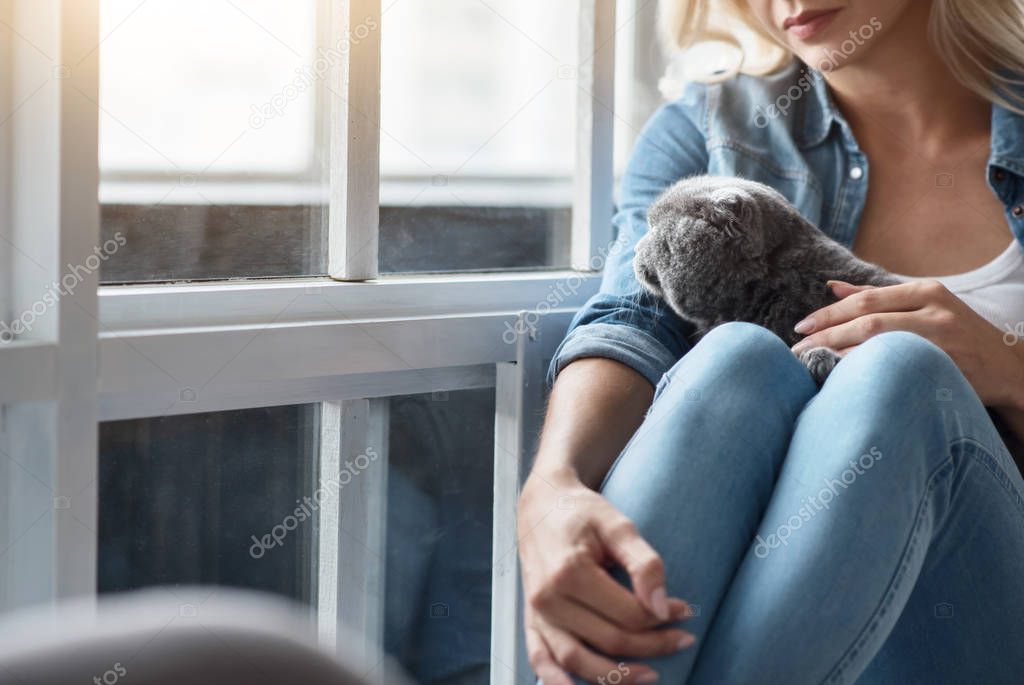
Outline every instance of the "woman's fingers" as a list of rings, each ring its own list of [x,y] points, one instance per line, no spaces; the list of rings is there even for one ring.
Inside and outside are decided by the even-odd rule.
[[[843,350],[860,344],[874,336],[887,331],[909,331],[923,334],[927,333],[921,317],[915,312],[895,312],[893,313],[868,314],[844,323],[832,326],[808,336],[792,347],[793,352],[798,355],[808,349],[816,347],[826,347],[833,350]]]
[[[662,621],[641,605],[634,595],[612,578],[608,571],[588,556],[575,556],[572,564],[562,565],[560,570],[552,575],[554,582],[547,591],[533,594],[530,599],[530,609],[539,613],[547,624],[559,627],[604,653],[638,658],[653,657],[671,653],[689,646],[694,642],[693,636],[677,628],[655,629]],[[670,619],[681,620],[688,612],[688,606],[680,600],[667,602]]]
[[[525,631],[530,664],[538,678],[546,685],[573,685],[573,681],[569,676],[557,663],[554,656],[539,630],[529,627]]]
[[[694,643],[696,638],[675,626],[665,628],[664,624],[689,618],[690,608],[684,601],[667,596],[662,560],[656,551],[642,538],[634,525],[598,494],[580,487],[573,516],[550,523],[541,525],[520,544],[531,664],[546,683],[564,683],[565,676],[581,677],[592,682],[649,683],[657,680],[657,674],[649,666],[618,661],[620,657],[642,659],[674,653]],[[618,583],[605,565],[621,565],[630,578],[629,586]]]
[[[641,602],[662,622],[669,620],[670,612],[665,582],[664,565],[660,555],[641,537],[634,524],[625,517],[620,515],[605,517],[596,521],[597,532],[605,548],[613,559],[624,569],[629,576],[635,593]]]
[[[826,282],[826,286],[830,288],[835,296],[840,299],[847,297],[855,293],[868,289],[875,288],[875,286],[867,285],[855,285],[844,281],[834,280],[830,280]]]
[[[626,685],[644,685],[658,681],[658,673],[648,666],[638,663],[617,662],[599,655],[588,648],[581,642],[562,629],[552,626],[546,626],[544,632],[544,640],[559,665],[570,672],[575,674],[592,683],[620,682]]]
[[[867,315],[886,312],[902,312],[913,311],[922,307],[927,303],[926,292],[920,283],[915,282],[882,287],[865,287],[845,285],[849,288],[840,288],[840,292],[846,293],[839,301],[815,311],[794,326],[795,333],[809,334],[842,324]],[[850,288],[856,288],[856,292],[850,292]]]
[[[567,599],[560,599],[545,609],[545,621],[572,633],[576,637],[605,654],[624,657],[647,658],[670,654],[690,646],[696,641],[693,635],[677,628],[648,629],[637,631],[629,631],[615,625],[589,608]]]
[[[525,631],[526,641],[529,661],[537,677],[546,685],[574,685],[572,680],[569,676],[558,664],[550,648],[539,630],[528,625]]]
[[[636,595],[617,581],[603,568],[594,563],[579,567],[574,577],[566,586],[568,596],[584,606],[597,613],[621,629],[636,632],[650,629],[666,622],[658,617],[640,602]],[[678,621],[689,617],[690,613],[689,606],[682,599],[668,598],[669,621]]]

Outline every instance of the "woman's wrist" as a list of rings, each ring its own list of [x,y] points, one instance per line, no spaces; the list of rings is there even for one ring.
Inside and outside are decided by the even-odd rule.
[[[523,487],[523,496],[528,497],[534,493],[545,498],[557,493],[576,489],[585,486],[576,469],[568,465],[561,465],[546,467],[539,463],[530,473]]]
[[[542,466],[535,468],[531,471],[531,476],[535,476],[557,487],[562,486],[572,486],[580,484],[582,480],[578,471],[574,466],[564,465],[551,466],[547,467]]]
[[[551,469],[537,468],[533,469],[524,483],[519,496],[518,509],[521,516],[525,512],[535,511],[538,507],[546,511],[557,505],[559,498],[570,494],[586,487],[571,467],[556,467]]]

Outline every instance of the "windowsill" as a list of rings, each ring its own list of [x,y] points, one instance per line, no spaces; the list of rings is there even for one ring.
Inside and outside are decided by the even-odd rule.
[[[187,327],[247,325],[269,321],[277,323],[318,320],[359,321],[454,316],[476,313],[514,312],[553,308],[579,308],[598,288],[600,277],[598,273],[563,270],[432,275],[405,275],[364,282],[339,282],[326,277],[213,282],[189,284],[150,284],[101,287],[99,293],[101,332],[111,334],[129,330]]]
[[[325,205],[330,198],[327,185],[286,179],[240,179],[202,180],[184,174],[181,178],[166,177],[117,178],[104,180],[100,183],[99,196],[100,204],[153,205],[263,205],[290,206]],[[432,177],[382,177],[379,203],[385,207],[434,206],[567,207],[572,204],[572,181],[569,177],[513,176],[463,178],[439,175]]]

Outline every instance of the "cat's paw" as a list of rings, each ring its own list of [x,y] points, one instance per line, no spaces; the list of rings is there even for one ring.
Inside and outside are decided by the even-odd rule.
[[[799,359],[806,367],[814,380],[819,387],[823,385],[825,381],[840,359],[836,352],[826,347],[814,347],[800,353]]]

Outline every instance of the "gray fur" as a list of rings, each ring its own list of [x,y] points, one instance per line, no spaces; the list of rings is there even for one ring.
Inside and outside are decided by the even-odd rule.
[[[695,176],[675,183],[653,204],[648,213],[649,231],[637,244],[634,266],[638,278],[649,291],[664,299],[679,316],[695,325],[701,335],[722,322],[743,321],[763,325],[792,346],[802,337],[792,330],[797,321],[837,299],[825,285],[830,278],[860,285],[892,285],[901,281],[878,266],[861,260],[805,219],[780,193],[763,184],[738,178]],[[820,385],[839,360],[833,351],[820,347],[805,351],[800,358]]]

